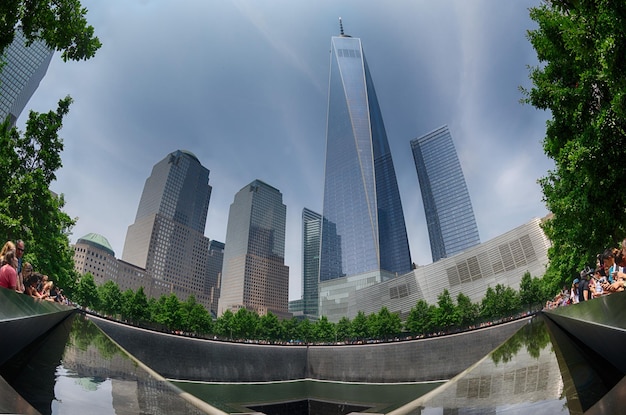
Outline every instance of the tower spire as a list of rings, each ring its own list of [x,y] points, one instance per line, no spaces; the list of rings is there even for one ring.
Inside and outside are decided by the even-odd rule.
[[[342,22],[342,18],[340,16],[339,18],[340,34],[341,37],[345,36],[344,33],[344,31]]]

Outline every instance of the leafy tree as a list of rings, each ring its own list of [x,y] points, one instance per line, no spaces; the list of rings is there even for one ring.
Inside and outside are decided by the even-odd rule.
[[[214,328],[215,333],[219,336],[223,338],[227,338],[232,339],[233,337],[233,323],[234,315],[231,310],[226,310],[222,315],[218,317],[215,323]]]
[[[322,316],[313,326],[313,334],[316,341],[323,342],[331,342],[336,340],[337,333],[336,332],[336,328],[334,324],[328,321],[328,319],[326,316]]]
[[[146,321],[150,319],[150,314],[148,304],[148,300],[143,288],[144,287],[140,287],[133,293],[132,301],[130,305],[131,313],[131,318],[135,321]]]
[[[352,321],[352,334],[353,338],[360,340],[368,339],[369,335],[368,317],[362,311],[358,311],[357,315],[356,315]]]
[[[92,273],[87,273],[82,276],[73,294],[72,300],[85,307],[88,307],[94,310],[98,310],[100,305],[98,292]]]
[[[257,313],[244,308],[240,308],[234,315],[233,322],[233,337],[241,339],[255,339],[256,337],[259,318]]]
[[[313,325],[308,319],[304,319],[298,323],[297,330],[298,335],[298,339],[307,343],[311,342],[314,338]]]
[[[430,319],[428,303],[421,298],[414,307],[412,307],[405,323],[405,329],[409,332],[415,334],[426,334],[432,330],[432,323]]]
[[[521,305],[530,307],[530,306],[543,303],[546,299],[543,289],[542,280],[536,277],[532,279],[529,272],[526,272],[523,276],[520,282],[519,296]]]
[[[283,336],[283,329],[281,324],[276,315],[268,311],[265,315],[261,316],[259,320],[259,325],[258,332],[260,338],[269,341],[273,341],[280,340]]]
[[[195,296],[191,295],[184,301],[180,304],[181,328],[183,331],[201,334],[209,333],[212,329],[212,320],[208,312],[204,306],[196,301]]]
[[[121,316],[123,320],[127,320],[131,321],[133,320],[134,306],[133,304],[134,300],[134,293],[131,288],[123,291],[121,297],[121,304],[122,302],[121,311]]]
[[[435,315],[435,319],[434,323],[436,327],[440,328],[444,328],[458,325],[460,322],[459,316],[456,309],[456,306],[448,290],[444,288],[444,290],[438,297],[438,306],[437,311]]]
[[[556,167],[540,180],[546,206],[554,214],[542,226],[552,245],[548,252],[550,263],[545,276],[551,295],[572,278],[584,264],[593,263],[595,255],[607,247],[616,245],[626,234],[626,211],[621,190],[626,171],[626,58],[626,4],[622,1],[604,1],[579,0],[575,1],[547,1],[536,7],[530,9],[530,17],[539,25],[527,33],[541,64],[529,70],[533,88],[525,91],[525,101],[540,109],[549,110],[551,114],[543,143],[544,153],[554,161]]]
[[[97,287],[98,294],[100,299],[100,308],[103,313],[114,316],[121,313],[122,300],[121,295],[121,291],[118,285],[112,280],[110,280]]]
[[[3,0],[0,10],[0,55],[13,40],[19,22],[26,39],[30,42],[36,39],[41,39],[52,49],[62,52],[62,59],[67,60],[80,60],[92,58],[101,45],[99,39],[94,36],[94,28],[88,24],[85,17],[87,9],[83,8],[79,0],[32,1],[28,0]]]
[[[339,321],[336,325],[337,339],[341,341],[347,341],[351,339],[352,335],[352,329],[350,319],[344,316]]]
[[[49,191],[50,184],[56,179],[56,171],[62,166],[60,154],[63,149],[62,141],[57,135],[62,126],[63,117],[68,113],[71,99],[67,97],[59,101],[57,110],[41,114],[31,112],[24,135],[20,134],[15,128],[10,130],[8,120],[0,125],[0,177],[3,177],[3,184],[0,188],[0,233],[12,240],[24,239],[26,246],[25,260],[32,263],[35,269],[50,276],[57,285],[65,289],[71,294],[77,276],[74,270],[73,252],[69,245],[69,233],[75,221],[62,211],[65,202],[62,195],[58,196]]]
[[[457,296],[457,305],[456,310],[459,324],[463,326],[467,326],[473,324],[478,320],[480,309],[478,304],[472,302],[470,298],[466,295],[461,292]]]
[[[484,319],[492,319],[497,317],[499,312],[498,299],[494,290],[490,285],[486,291],[485,295],[481,302],[480,313],[480,317]]]
[[[383,306],[378,314],[371,314],[374,316],[373,323],[370,328],[373,337],[381,339],[389,339],[401,332],[402,328],[402,324],[399,315],[396,313],[391,313],[387,308]]]
[[[294,317],[287,320],[283,320],[281,324],[282,328],[283,338],[284,341],[299,340],[299,335],[298,328],[299,324],[298,320]]]
[[[510,316],[516,313],[520,310],[520,299],[518,293],[512,288],[501,284],[497,284],[495,288],[495,293],[499,300],[498,305],[497,311],[498,309],[497,317],[503,317]]]

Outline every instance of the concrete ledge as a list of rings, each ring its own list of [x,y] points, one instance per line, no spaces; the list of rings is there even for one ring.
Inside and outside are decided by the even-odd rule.
[[[171,379],[216,382],[266,382],[270,381],[308,379],[353,382],[380,383],[412,382],[449,379],[467,368],[503,342],[529,321],[530,317],[490,327],[457,334],[418,340],[361,345],[319,346],[293,346],[246,344],[197,339],[145,330],[93,316],[88,317],[110,337],[128,352],[163,376]]]

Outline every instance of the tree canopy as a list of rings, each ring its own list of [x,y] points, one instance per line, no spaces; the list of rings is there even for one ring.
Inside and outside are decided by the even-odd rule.
[[[87,23],[86,17],[87,9],[82,6],[80,0],[3,0],[0,4],[0,55],[14,39],[16,27],[20,26],[28,43],[38,39],[45,42],[49,48],[62,52],[62,57],[65,61],[70,60],[85,60],[91,58],[101,46],[99,39],[94,35],[94,28]]]
[[[606,0],[577,0],[573,1],[547,1],[536,7],[530,9],[530,17],[538,24],[537,28],[528,32],[528,37],[537,54],[540,64],[530,69],[531,89],[525,91],[525,101],[540,109],[549,110],[552,118],[548,120],[543,146],[546,155],[555,161],[555,168],[539,181],[547,207],[554,215],[542,227],[552,243],[549,253],[550,265],[546,275],[554,292],[565,281],[570,280],[584,264],[595,265],[595,255],[605,248],[614,246],[626,236],[626,207],[622,190],[626,169],[626,50],[626,2]]]

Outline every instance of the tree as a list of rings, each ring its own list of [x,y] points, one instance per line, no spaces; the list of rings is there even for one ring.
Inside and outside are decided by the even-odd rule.
[[[186,332],[199,333],[209,333],[212,328],[212,320],[208,312],[204,306],[196,301],[195,296],[191,295],[181,304],[180,308],[181,324],[181,329]]]
[[[245,339],[256,339],[259,317],[257,313],[241,307],[234,315],[233,322],[233,334],[234,338]]]
[[[323,342],[332,342],[336,340],[336,328],[334,324],[328,321],[328,319],[326,316],[322,316],[314,325],[313,330],[313,334],[316,341]]]
[[[421,298],[414,307],[412,307],[405,323],[405,329],[412,334],[426,334],[432,330],[432,323],[430,319],[428,303]]]
[[[308,319],[304,319],[298,323],[297,329],[298,337],[302,342],[308,343],[312,341],[314,337],[313,329],[313,325]]]
[[[234,315],[231,310],[226,310],[221,316],[217,318],[214,326],[214,330],[217,335],[223,338],[227,338],[232,339],[233,337],[233,321]]]
[[[456,306],[448,290],[444,288],[444,290],[438,297],[438,306],[437,311],[435,315],[435,319],[434,323],[436,327],[440,328],[444,328],[458,325],[460,322],[459,316],[456,309]]]
[[[529,307],[536,304],[542,304],[546,298],[543,292],[542,280],[536,277],[532,279],[529,272],[526,272],[523,276],[520,282],[520,287],[519,292],[520,302],[522,306]]]
[[[371,328],[373,337],[381,339],[389,339],[399,334],[402,329],[402,324],[398,314],[389,312],[390,311],[384,305],[377,314],[372,315],[376,317],[374,320]]]
[[[352,336],[352,329],[350,319],[344,316],[339,321],[336,325],[337,340],[341,341],[349,341]]]
[[[73,294],[72,300],[85,307],[88,307],[94,310],[98,310],[100,305],[99,302],[99,298],[97,288],[92,273],[87,273],[82,276]]]
[[[0,10],[0,54],[2,54],[8,45],[13,41],[18,22],[28,42],[32,42],[36,39],[41,39],[52,49],[62,52],[62,59],[67,60],[80,60],[92,58],[101,45],[99,39],[94,36],[94,28],[88,24],[85,17],[87,9],[83,8],[79,0],[32,1],[28,0],[3,0]]]
[[[118,285],[112,280],[108,280],[103,284],[97,287],[98,294],[100,299],[100,308],[102,312],[109,315],[114,316],[121,313],[122,298],[121,297],[121,291]]]
[[[475,303],[472,303],[471,299],[466,295],[461,292],[457,296],[457,305],[456,310],[459,324],[463,326],[468,326],[476,322],[479,316],[479,305]]]
[[[579,0],[575,1],[547,1],[536,7],[530,9],[530,17],[539,25],[527,33],[541,65],[530,68],[531,90],[525,90],[525,101],[540,109],[549,110],[551,114],[543,143],[544,153],[554,161],[556,167],[540,180],[546,206],[554,214],[542,226],[552,245],[548,252],[550,263],[545,276],[552,294],[569,281],[583,265],[594,262],[595,255],[607,247],[614,246],[626,235],[626,211],[621,190],[626,172],[626,62],[626,3],[619,1],[602,1]]]
[[[352,334],[355,339],[360,340],[368,339],[369,335],[368,318],[362,311],[358,311],[357,315],[356,315],[352,321]]]
[[[283,334],[281,324],[276,315],[271,312],[267,312],[266,314],[260,317],[259,322],[259,327],[258,332],[260,337],[265,340],[270,341],[276,341],[282,338]]]
[[[75,221],[62,211],[65,202],[62,195],[57,196],[50,192],[49,187],[56,178],[55,172],[62,166],[60,154],[63,149],[62,141],[57,135],[62,126],[63,117],[68,113],[71,99],[67,97],[59,101],[57,110],[42,114],[31,112],[24,135],[20,134],[15,128],[10,130],[8,120],[0,125],[0,177],[3,177],[3,184],[0,188],[0,233],[12,240],[23,239],[27,249],[25,260],[32,263],[35,269],[49,276],[58,285],[71,293],[78,275],[74,272],[73,252],[69,245],[69,233]]]

